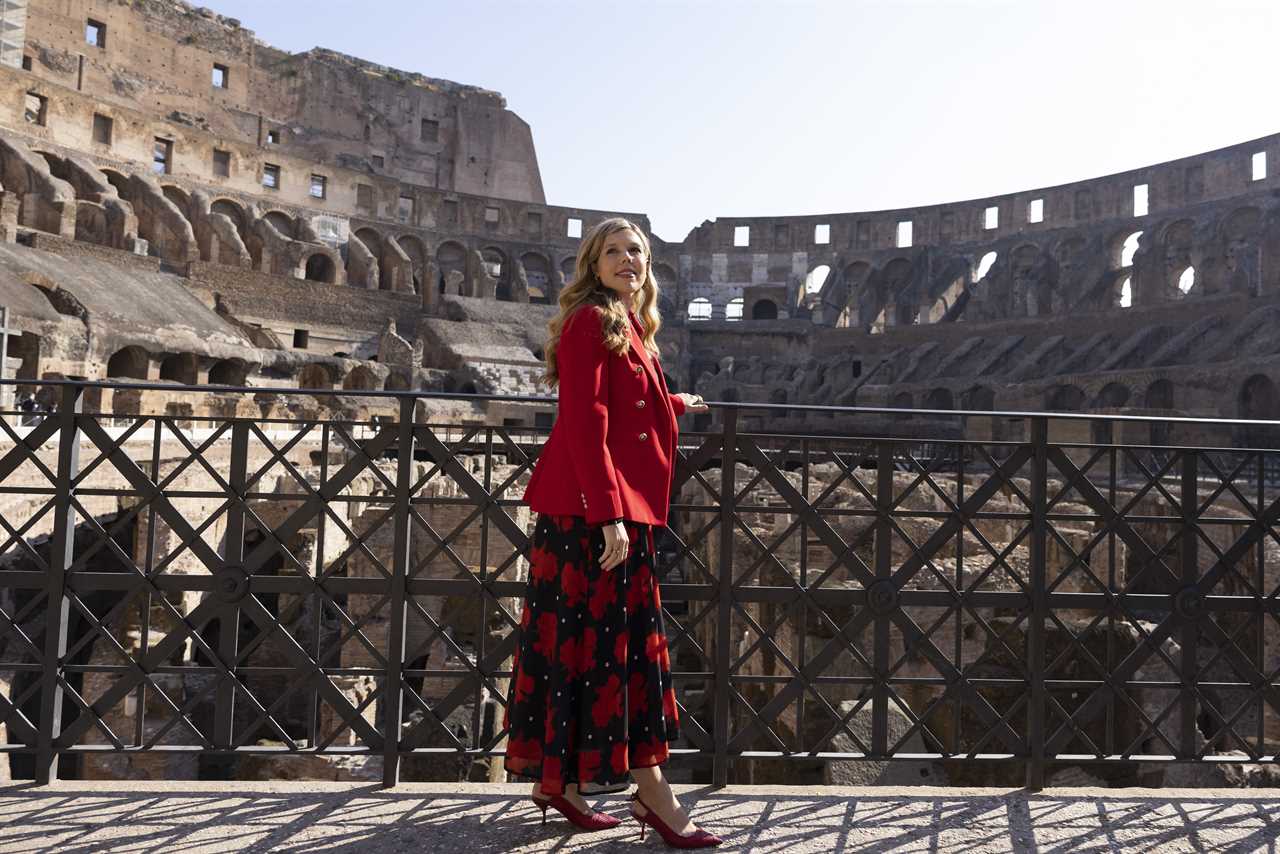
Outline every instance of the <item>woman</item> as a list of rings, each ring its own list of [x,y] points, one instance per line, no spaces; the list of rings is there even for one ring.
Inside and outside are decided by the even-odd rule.
[[[510,730],[505,766],[509,772],[536,780],[531,796],[544,815],[550,805],[583,829],[604,829],[621,823],[614,817],[590,811],[579,789],[595,794],[625,789],[628,773],[638,783],[631,810],[642,828],[649,823],[674,847],[705,847],[721,840],[696,828],[675,799],[660,769],[678,732],[678,719],[653,558],[653,527],[666,525],[679,414],[708,411],[700,396],[669,393],[658,361],[658,288],[651,272],[649,242],[640,229],[623,218],[610,218],[593,228],[579,248],[574,278],[563,290],[545,351],[547,382],[559,385],[558,418],[532,474],[524,499],[538,514],[531,546],[529,580],[505,721]]]

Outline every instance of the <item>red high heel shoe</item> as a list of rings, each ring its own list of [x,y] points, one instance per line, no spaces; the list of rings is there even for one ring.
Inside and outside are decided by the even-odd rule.
[[[621,824],[622,820],[617,817],[598,812],[583,812],[578,810],[562,796],[556,795],[546,801],[530,795],[534,805],[542,811],[542,824],[546,823],[546,812],[548,807],[554,808],[578,828],[589,831],[603,830],[615,827]]]
[[[716,846],[722,843],[722,839],[702,829],[698,829],[687,835],[680,835],[670,828],[640,797],[638,792],[632,794],[632,800],[643,806],[647,810],[644,815],[637,814],[632,808],[631,813],[641,827],[641,841],[643,841],[646,823],[652,825],[669,847],[685,849],[691,849]]]

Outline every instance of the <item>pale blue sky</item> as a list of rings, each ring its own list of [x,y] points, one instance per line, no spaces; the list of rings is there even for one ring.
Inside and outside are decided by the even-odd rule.
[[[1276,90],[1280,2],[1238,0],[1081,0],[671,0],[623,3],[575,0],[271,0],[202,0],[220,13],[237,17],[267,43],[294,51],[323,46],[400,68],[498,90],[533,129],[548,203],[650,213],[656,234],[675,242],[705,219],[726,216],[812,214],[912,206],[991,195],[1093,177],[1228,145],[1280,131]]]

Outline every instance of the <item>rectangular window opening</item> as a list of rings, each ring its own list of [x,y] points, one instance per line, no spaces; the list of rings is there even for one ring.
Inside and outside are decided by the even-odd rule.
[[[1133,216],[1138,217],[1147,215],[1149,208],[1149,188],[1147,184],[1134,185],[1133,192]]]
[[[48,98],[33,92],[28,92],[25,101],[25,118],[26,122],[40,126],[46,126]]]
[[[484,220],[487,225],[497,225],[500,220],[500,209],[492,206],[486,206],[484,210]]]
[[[443,213],[443,219],[446,224],[457,225],[459,221],[459,208],[457,200],[445,200],[442,205]]]
[[[816,224],[814,232],[814,243],[820,245],[830,244],[830,224]]]
[[[1027,212],[1027,219],[1028,223],[1039,223],[1043,221],[1044,217],[1044,204],[1043,199],[1033,199],[1028,203]]]
[[[92,134],[94,143],[105,145],[110,145],[112,141],[113,129],[113,121],[111,117],[96,113],[93,116]]]
[[[750,244],[750,226],[736,226],[734,229],[734,247],[748,247]]]
[[[913,222],[909,220],[907,221],[901,221],[897,223],[897,240],[896,244],[898,248],[908,248],[912,246],[913,236]]]
[[[309,332],[304,329],[295,329],[293,336],[293,347],[296,349],[307,349],[309,342]]]
[[[266,138],[266,143],[269,145],[275,145],[279,144],[280,138],[280,130],[272,129],[267,131]]]
[[[398,200],[397,215],[399,220],[403,222],[409,222],[414,219],[415,207],[415,199],[411,196],[401,195]]]
[[[312,174],[310,182],[310,196],[319,199],[325,199],[327,196],[327,177],[322,175]]]
[[[86,43],[99,48],[105,48],[106,44],[106,37],[107,29],[106,24],[89,18],[86,23],[85,35]]]
[[[229,177],[231,169],[231,155],[229,151],[214,149],[212,155],[212,162],[213,174],[218,177]]]
[[[218,64],[214,64],[212,68],[212,85],[216,88],[226,89],[229,85],[229,67]]]
[[[583,220],[579,218],[570,217],[567,222],[567,229],[566,233],[569,238],[580,239],[582,235]]]
[[[1265,179],[1267,174],[1267,156],[1265,151],[1261,151],[1253,154],[1251,159],[1252,167],[1252,180],[1256,181]]]
[[[542,229],[542,214],[538,212],[528,212],[526,222],[527,231],[531,234],[537,235],[541,233]]]
[[[28,71],[32,71],[32,57],[29,55],[24,55],[22,59],[22,66],[23,70]]]
[[[154,139],[152,171],[157,174],[169,174],[172,170],[172,162],[173,144],[172,140],[158,137]]]
[[[999,222],[999,210],[998,206],[988,206],[984,212],[984,229],[991,230],[998,228]]]
[[[281,166],[274,164],[263,164],[262,186],[271,189],[279,189],[281,178]]]
[[[421,141],[428,142],[437,142],[439,134],[439,122],[435,120],[425,118],[421,120],[420,135]]]
[[[372,186],[364,184],[356,184],[356,206],[358,210],[367,211],[372,211],[373,207],[373,190]]]

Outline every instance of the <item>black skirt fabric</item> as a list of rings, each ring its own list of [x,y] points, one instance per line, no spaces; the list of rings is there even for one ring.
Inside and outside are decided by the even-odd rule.
[[[627,561],[607,572],[600,569],[598,558],[603,548],[603,532],[587,527],[583,516],[538,516],[530,552],[530,572],[504,720],[509,732],[504,766],[509,773],[538,780],[545,795],[562,794],[566,785],[576,783],[584,794],[616,791],[627,787],[630,768],[658,766],[669,757],[669,743],[678,737],[678,720],[657,581],[652,565],[652,532],[647,525],[625,522],[631,545]]]

